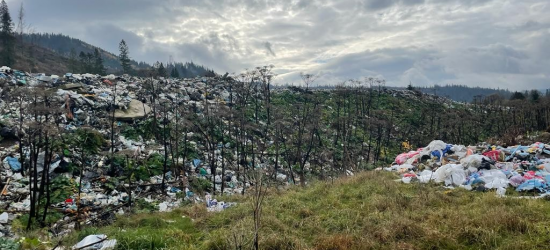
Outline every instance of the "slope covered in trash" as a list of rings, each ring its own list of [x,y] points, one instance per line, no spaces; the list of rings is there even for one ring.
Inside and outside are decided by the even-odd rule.
[[[259,235],[261,249],[434,249],[544,249],[550,239],[547,225],[550,221],[550,208],[547,200],[531,200],[495,197],[494,193],[473,193],[463,189],[448,190],[438,185],[426,183],[403,184],[395,181],[397,174],[382,172],[368,172],[335,181],[317,182],[306,188],[295,188],[285,191],[272,191],[266,198],[263,208],[262,225]],[[63,244],[71,247],[89,234],[106,234],[124,248],[135,249],[149,248],[154,245],[154,249],[235,249],[235,245],[247,249],[251,248],[251,238],[253,234],[252,207],[251,197],[233,197],[240,205],[223,213],[211,214],[202,206],[189,207],[162,214],[140,214],[118,220],[115,224],[107,227],[91,228],[70,235]]]
[[[367,78],[360,84],[343,85],[331,90],[313,90],[307,87],[272,88],[272,67],[266,66],[235,75],[189,78],[162,78],[68,73],[57,75],[35,74],[6,67],[0,68],[0,109],[0,157],[2,161],[0,176],[0,212],[7,213],[7,223],[1,223],[0,232],[5,237],[16,239],[33,230],[47,230],[47,237],[62,237],[77,229],[116,222],[116,215],[156,211],[171,211],[187,204],[197,204],[212,212],[227,210],[234,204],[227,196],[250,193],[259,183],[284,189],[296,185],[307,186],[318,179],[333,180],[390,163],[403,149],[418,148],[438,139],[456,144],[472,145],[481,140],[492,139],[512,145],[532,137],[520,138],[518,134],[547,129],[550,121],[539,117],[550,109],[550,98],[542,98],[536,102],[527,100],[483,105],[458,103],[450,100],[413,91],[388,90],[383,87],[383,81]],[[262,178],[252,178],[258,172]],[[457,166],[448,169],[451,173]]]

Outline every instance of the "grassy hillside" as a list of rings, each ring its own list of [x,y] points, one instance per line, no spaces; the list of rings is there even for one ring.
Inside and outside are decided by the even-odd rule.
[[[544,249],[550,244],[550,206],[546,200],[507,198],[496,198],[494,192],[479,193],[462,190],[449,190],[438,186],[417,184],[409,185],[395,182],[396,177],[393,173],[366,172],[353,177],[332,182],[318,182],[304,189],[294,188],[284,191],[272,191],[266,198],[263,210],[260,244],[261,249]],[[112,226],[97,228],[88,228],[69,237],[63,243],[68,246],[91,233],[103,233],[118,240],[118,249],[234,249],[241,245],[243,250],[251,248],[253,228],[252,209],[249,197],[232,197],[240,204],[221,213],[207,213],[202,204],[167,213],[140,214],[120,217]]]

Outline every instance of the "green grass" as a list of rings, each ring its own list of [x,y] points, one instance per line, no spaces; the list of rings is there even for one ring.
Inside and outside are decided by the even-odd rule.
[[[404,184],[394,181],[398,177],[392,173],[366,172],[353,177],[336,181],[315,183],[305,189],[294,187],[285,191],[271,191],[265,201],[260,236],[260,249],[543,249],[550,245],[550,203],[546,200],[539,200],[508,198],[497,198],[494,192],[480,193],[459,189],[447,190],[435,184]],[[64,243],[69,246],[91,233],[103,233],[118,240],[118,249],[236,249],[236,245],[250,250],[253,231],[252,208],[247,197],[234,196],[228,199],[239,202],[238,206],[219,213],[207,213],[200,204],[168,213],[139,214],[129,217],[119,218],[115,224],[102,228],[93,228],[72,234]]]
[[[167,213],[147,213],[137,214],[130,217],[122,216],[112,225],[100,228],[88,228],[74,233],[64,240],[66,245],[73,245],[86,236],[93,234],[104,234],[108,235],[110,239],[117,239],[117,249],[174,249],[180,246],[191,245],[196,245],[202,237],[203,233],[197,230],[192,221],[189,217],[183,215],[180,210]]]

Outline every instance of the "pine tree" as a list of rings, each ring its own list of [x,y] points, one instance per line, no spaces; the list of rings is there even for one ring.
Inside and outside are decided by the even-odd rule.
[[[94,56],[91,52],[87,52],[89,53],[86,53],[86,73],[94,73],[94,67],[93,62]]]
[[[14,51],[14,43],[15,39],[13,29],[13,23],[9,11],[7,4],[4,0],[1,1],[0,8],[0,41],[2,44],[1,60],[4,65],[8,66],[12,66],[15,60]]]
[[[73,48],[71,48],[69,55],[69,68],[72,73],[76,73],[78,70],[78,60],[76,51],[73,46]]]
[[[407,87],[407,90],[412,90],[410,91],[414,90],[415,90],[415,89],[412,84],[411,82]]]
[[[176,67],[174,67],[172,68],[171,77],[173,78],[177,78],[181,77],[179,75],[179,73]]]
[[[120,43],[119,46],[119,52],[120,50],[119,59],[120,63],[123,69],[123,72],[127,74],[130,73],[131,67],[129,55],[129,51],[128,47],[126,43],[123,38]]]
[[[537,102],[540,98],[540,94],[538,90],[531,90],[529,94],[529,96],[531,100],[532,101]]]
[[[79,54],[79,72],[81,73],[85,73],[86,67],[86,55],[82,50]]]
[[[191,78],[187,69],[186,66],[182,65],[181,68],[181,73],[182,71],[181,77],[186,78]]]
[[[158,73],[159,77],[165,77],[166,75],[166,70],[162,62],[161,62],[159,67],[158,68]]]
[[[103,63],[103,59],[100,52],[98,48],[95,48],[94,53],[94,70],[96,74],[105,75],[106,73],[106,71]]]
[[[515,91],[517,92],[514,92],[510,98],[510,100],[524,100],[526,97],[523,93],[519,92]]]

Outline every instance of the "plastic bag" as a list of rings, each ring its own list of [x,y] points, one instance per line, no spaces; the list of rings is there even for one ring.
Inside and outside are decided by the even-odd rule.
[[[427,183],[431,180],[435,178],[434,176],[434,172],[433,172],[429,170],[426,170],[422,171],[418,177],[417,177],[420,183]]]
[[[502,171],[498,170],[483,170],[479,172],[481,173],[481,175],[480,179],[485,183],[485,187],[489,189],[507,188],[508,187],[509,181],[506,176]]]
[[[516,188],[516,191],[527,191],[536,189],[542,192],[547,188],[547,184],[538,179],[530,179],[532,180],[528,180]]]
[[[452,164],[448,164],[441,167],[434,172],[434,178],[436,182],[445,182],[446,185],[452,185],[459,186],[463,184],[466,180],[466,175],[464,169],[461,165]]]
[[[541,164],[538,168],[543,171],[545,171],[550,173],[550,163],[544,163],[546,164]]]
[[[17,158],[11,157],[7,156],[4,161],[8,164],[12,171],[17,172],[19,172],[21,169],[21,164]]]
[[[103,247],[103,243],[107,238],[107,236],[103,234],[99,235],[91,235],[87,236],[82,240],[75,245],[74,244],[73,249],[81,249],[85,250],[100,249]]]
[[[467,156],[468,155],[468,151],[466,147],[462,145],[455,145],[451,147],[451,149],[454,153],[454,154],[458,156],[458,159],[461,159]]]
[[[510,184],[515,187],[517,187],[526,181],[526,179],[522,176],[518,174],[517,174],[513,176],[509,179]]]
[[[444,142],[440,140],[436,140],[431,142],[430,143],[427,147],[423,148],[421,152],[421,156],[427,155],[431,155],[433,151],[438,151],[438,152],[440,156],[443,155],[443,151],[447,148],[448,145]]]
[[[419,152],[415,151],[409,151],[411,152],[401,154],[396,157],[395,162],[399,165],[405,164],[409,159],[419,154]]]
[[[499,159],[500,151],[496,150],[491,150],[493,151],[490,151],[483,153],[483,155],[489,158],[494,161],[498,161]]]
[[[441,159],[441,158],[445,156],[446,152],[447,153],[450,149],[451,151],[452,145],[448,145],[442,150],[436,150],[431,152],[431,155],[437,157],[440,161]]]
[[[496,192],[497,197],[505,197],[506,189],[506,188],[499,187]]]
[[[4,224],[8,223],[9,215],[7,212],[5,212],[1,214],[0,217],[0,223],[3,224]]]
[[[469,167],[476,168],[476,169],[480,167],[484,158],[487,159],[489,159],[484,156],[480,155],[470,155],[460,160],[461,165],[465,168],[471,168]]]

